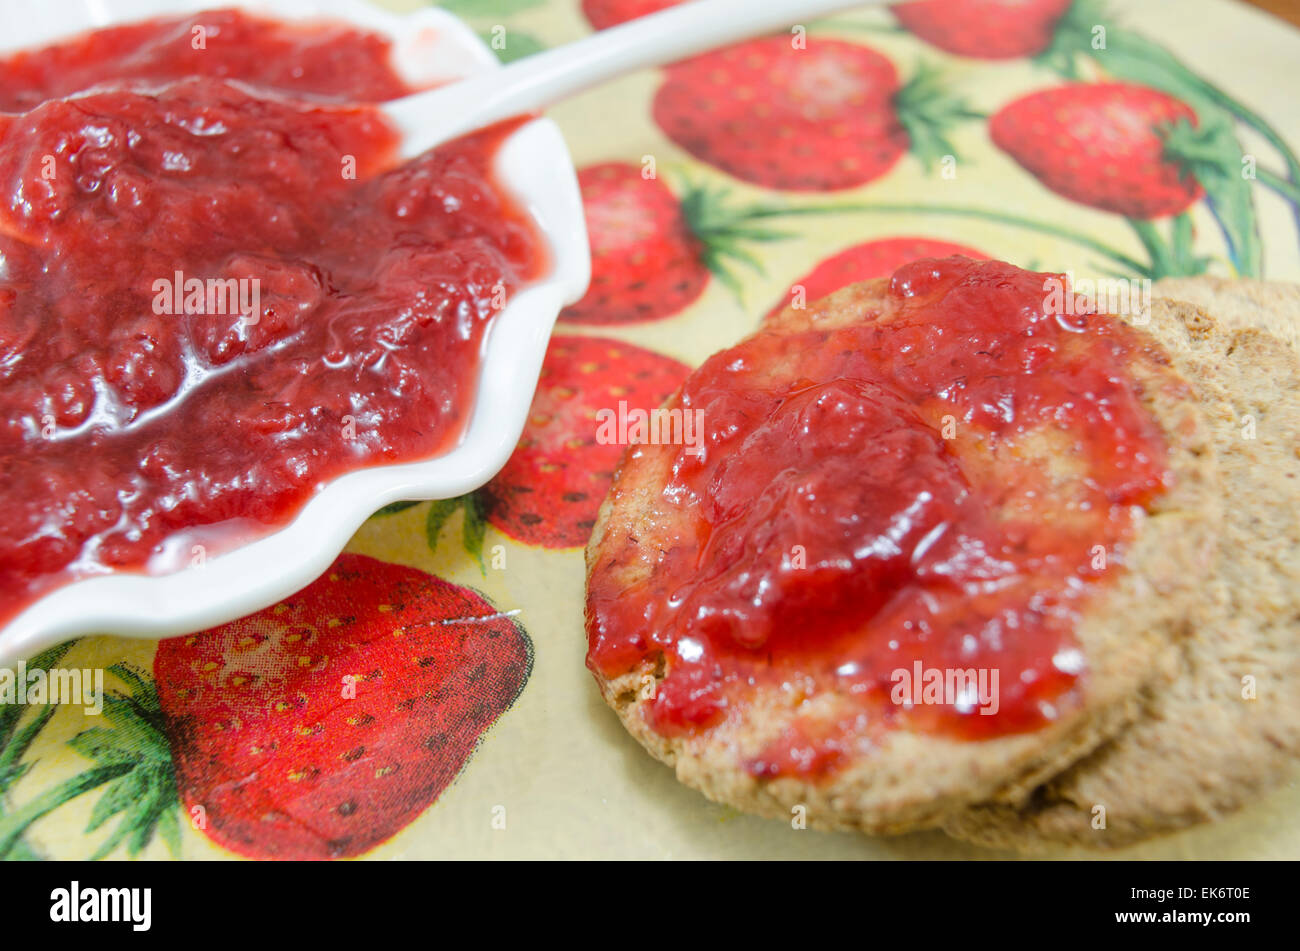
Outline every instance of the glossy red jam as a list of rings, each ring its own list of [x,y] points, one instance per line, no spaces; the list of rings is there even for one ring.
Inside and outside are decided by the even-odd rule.
[[[389,65],[390,43],[379,35],[331,22],[283,23],[227,8],[185,16],[162,18],[94,31],[55,45],[10,55],[0,63],[0,111],[25,112],[50,99],[64,97],[102,83],[135,80],[156,84],[192,77],[231,79],[279,91],[349,102],[379,102],[404,96],[411,90]]]
[[[1083,669],[1073,633],[1083,602],[1108,573],[1096,560],[1096,545],[1105,546],[1110,570],[1119,566],[1141,507],[1166,489],[1170,478],[1163,435],[1138,397],[1126,361],[1144,345],[1136,334],[1112,318],[1049,312],[1044,276],[1000,263],[951,258],[916,262],[895,272],[889,290],[900,312],[887,322],[788,336],[762,334],[711,358],[685,384],[681,406],[703,411],[705,452],[679,451],[660,500],[664,523],[681,526],[661,549],[653,575],[630,591],[611,581],[609,569],[627,555],[616,545],[594,566],[588,602],[589,667],[612,678],[663,656],[666,670],[645,715],[653,728],[667,735],[704,731],[743,711],[752,685],[775,685],[806,699],[828,690],[855,700],[853,717],[826,721],[811,711],[747,765],[758,776],[830,772],[852,739],[892,726],[977,738],[1034,730],[1072,704]],[[996,713],[980,713],[971,696],[897,703],[895,671],[923,669],[998,670]],[[1065,489],[1049,475],[1056,459],[1074,469]]]
[[[542,248],[527,219],[492,181],[491,160],[510,123],[459,140],[404,165],[396,163],[396,134],[374,107],[266,96],[216,78],[192,78],[149,89],[104,87],[0,119],[0,602],[8,615],[58,582],[111,568],[167,570],[228,547],[286,522],[323,482],[366,465],[430,457],[456,443],[470,412],[485,329],[510,293],[544,267]],[[289,26],[265,33],[227,15],[222,22],[248,45],[225,69],[277,83],[290,73],[310,89],[315,76],[329,76],[327,92],[376,97],[399,87],[376,40],[334,29],[328,43],[296,42]],[[0,86],[8,95],[45,95],[30,77],[69,75],[38,63],[78,63],[85,82],[146,63],[148,76],[169,76],[189,69],[188,45],[143,42],[132,56],[98,36],[66,48],[0,61]],[[357,88],[345,85],[355,64]]]

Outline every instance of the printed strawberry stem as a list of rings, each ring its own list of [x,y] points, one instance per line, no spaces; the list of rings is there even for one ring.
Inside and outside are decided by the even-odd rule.
[[[1110,11],[1099,0],[1075,0],[1058,23],[1048,48],[1036,56],[1034,60],[1072,80],[1082,78],[1077,64],[1079,54],[1090,56],[1097,52],[1092,49],[1093,29],[1100,26],[1106,29],[1108,39],[1112,28],[1106,21]]]
[[[466,497],[465,512],[462,528],[462,539],[464,548],[478,563],[481,574],[487,575],[482,551],[486,532],[486,521],[478,493],[471,493]]]
[[[99,786],[107,786],[93,807],[86,833],[95,832],[114,817],[119,817],[114,830],[91,858],[104,858],[125,841],[128,854],[134,857],[149,844],[157,832],[174,854],[179,848],[179,836],[176,822],[179,806],[170,747],[163,729],[161,708],[153,681],[128,665],[118,664],[107,669],[127,687],[126,692],[105,696],[103,716],[114,728],[94,727],[84,730],[67,742],[71,749],[99,764],[55,787],[0,818],[0,858],[5,858],[18,847],[19,837],[35,822],[62,805]]]
[[[539,5],[543,0],[440,0],[438,5],[459,16],[478,19],[491,18],[500,18],[522,12]]]
[[[1170,275],[1174,273],[1173,257],[1170,249],[1153,222],[1144,219],[1128,218],[1128,222],[1133,229],[1146,250],[1152,262],[1152,277],[1156,278]]]
[[[759,236],[757,241],[788,237],[788,233],[756,228],[748,223],[768,218],[807,215],[828,215],[865,212],[932,215],[976,218],[1010,225],[1068,240],[1104,256],[1132,273],[1150,278],[1156,269],[1154,263],[1146,264],[1094,238],[1057,225],[993,210],[955,206],[899,203],[785,206],[769,205],[750,205],[744,208],[727,211],[725,199],[729,192],[725,187],[714,190],[694,186],[688,188],[683,204],[691,227],[709,235],[710,239],[703,239],[707,249],[712,241],[717,241],[717,249],[710,254],[706,249],[706,263],[739,297],[739,281],[725,271],[724,258],[729,255],[744,260],[762,274],[761,263],[735,244],[740,238],[747,235]]]
[[[71,747],[86,757],[108,765],[125,762],[132,770],[109,785],[95,804],[86,832],[93,832],[115,816],[121,814],[114,831],[92,858],[104,857],[125,840],[129,856],[137,855],[158,832],[173,853],[178,847],[177,819],[179,803],[170,746],[165,731],[161,706],[153,680],[131,667],[120,663],[107,669],[127,686],[127,693],[104,697],[104,718],[116,727],[111,730],[97,727],[85,730],[68,742]]]
[[[1183,119],[1165,131],[1165,153],[1182,164],[1203,183],[1218,176],[1230,177],[1238,174],[1238,165],[1234,160],[1239,153],[1239,148],[1230,126],[1221,122],[1209,122],[1198,128]],[[1294,203],[1300,204],[1300,186],[1258,166],[1255,170],[1256,179]]]
[[[677,191],[683,196],[680,201],[683,214],[690,229],[702,246],[701,261],[738,299],[742,298],[743,285],[730,266],[732,262],[739,262],[760,275],[765,273],[762,262],[744,246],[746,242],[766,243],[795,237],[792,233],[760,226],[760,222],[773,218],[839,213],[840,209],[833,206],[804,207],[755,204],[732,206],[728,202],[733,191],[725,186],[714,187],[683,180]]]
[[[42,704],[35,717],[20,727],[20,722],[30,703],[4,705],[0,710],[0,829],[6,819],[2,794],[30,770],[32,763],[22,762],[26,752],[57,711],[57,705]],[[42,857],[23,840],[20,831],[14,835],[6,834],[8,844],[0,853],[0,858],[11,860],[36,860]],[[47,672],[59,662],[72,646],[72,641],[43,651],[27,663],[28,671],[39,669]]]
[[[895,96],[894,103],[899,120],[908,133],[912,152],[920,161],[927,172],[946,156],[958,157],[955,149],[948,137],[948,131],[962,119],[985,120],[987,116],[968,107],[964,100],[952,96],[948,93],[947,84],[940,70],[924,62],[919,62],[912,77]]]
[[[1190,213],[1185,212],[1172,219],[1171,229],[1172,233],[1171,252],[1173,271],[1169,276],[1196,276],[1204,273],[1208,268],[1210,257],[1196,255],[1194,251],[1194,227]]]
[[[6,789],[23,776],[30,768],[31,764],[21,762],[21,758],[44,727],[55,714],[57,707],[46,703],[37,715],[18,732],[0,754],[0,790]]]
[[[1207,114],[1201,126],[1193,126],[1188,120],[1181,120],[1160,130],[1163,141],[1164,154],[1197,180],[1205,190],[1207,203],[1229,247],[1230,258],[1239,271],[1252,275],[1258,275],[1260,252],[1251,186],[1239,173],[1242,151],[1229,117],[1216,113]]]
[[[67,802],[90,790],[130,772],[130,764],[118,763],[108,766],[101,766],[82,773],[37,797],[0,819],[0,858],[6,858],[20,836],[34,823]]]
[[[5,705],[0,708],[0,794],[6,790],[31,768],[21,760],[35,739],[57,710],[56,705],[44,704],[33,719],[19,730],[19,724],[24,713],[31,703]],[[46,650],[35,656],[26,666],[29,672],[37,669],[47,672],[59,662],[71,647],[72,641]]]
[[[1052,223],[1039,221],[1008,213],[985,209],[942,205],[924,205],[905,203],[884,203],[868,205],[847,205],[838,207],[840,211],[872,212],[894,214],[922,214],[983,219],[1018,227],[1070,241],[1104,256],[1126,268],[1128,272],[1147,277],[1151,276],[1153,269],[1152,265],[1146,264],[1098,240]]]
[[[1171,229],[1172,241],[1167,241],[1156,224],[1149,220],[1133,218],[1126,219],[1143,245],[1152,261],[1151,278],[1198,276],[1206,271],[1210,259],[1194,255],[1194,235],[1191,215],[1185,212],[1172,219]]]
[[[1256,167],[1255,176],[1257,180],[1295,205],[1300,209],[1300,186],[1288,179],[1283,178],[1265,169]]]
[[[373,518],[386,516],[399,513],[417,505],[421,503],[414,501],[399,501],[384,506],[374,512],[370,517]]]
[[[443,527],[452,514],[458,510],[463,510],[462,543],[465,551],[476,560],[482,574],[486,575],[486,566],[483,554],[483,547],[486,534],[487,522],[482,503],[477,492],[471,492],[459,497],[433,501],[426,516],[426,537],[430,551],[436,551]]]

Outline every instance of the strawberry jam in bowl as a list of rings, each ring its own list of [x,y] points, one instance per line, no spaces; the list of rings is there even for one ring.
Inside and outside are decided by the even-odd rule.
[[[491,54],[454,17],[432,10],[404,19],[348,3],[272,4],[330,19],[276,20],[231,8],[138,20],[57,39],[32,26],[33,43],[0,55],[0,565],[0,659],[94,627],[155,636],[208,626],[255,609],[305,584],[327,564],[363,517],[390,500],[457,495],[490,478],[518,439],[541,357],[554,315],[585,288],[587,261],[576,180],[558,132],[546,120],[515,119],[457,139],[405,161],[399,135],[375,104],[494,64]]]

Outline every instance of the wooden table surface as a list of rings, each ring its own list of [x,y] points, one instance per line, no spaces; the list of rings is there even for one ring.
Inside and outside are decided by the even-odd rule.
[[[1246,0],[1251,4],[1266,10],[1300,27],[1300,0]]]

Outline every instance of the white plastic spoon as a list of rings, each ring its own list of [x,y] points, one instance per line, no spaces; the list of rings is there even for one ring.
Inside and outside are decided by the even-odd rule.
[[[519,60],[502,68],[383,104],[383,110],[402,132],[404,157],[413,157],[441,143],[501,120],[538,110],[592,86],[637,69],[673,62],[700,52],[850,8],[881,4],[887,0],[695,0],[600,32],[579,41]]]

